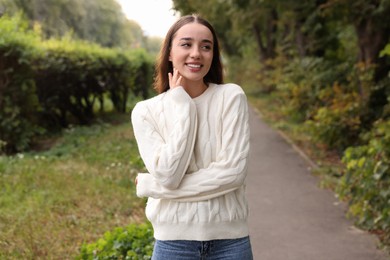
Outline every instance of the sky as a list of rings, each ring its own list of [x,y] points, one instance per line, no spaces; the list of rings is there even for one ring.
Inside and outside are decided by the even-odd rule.
[[[170,9],[172,9],[172,0],[117,0],[122,7],[123,11],[129,19],[136,21],[140,25],[144,32],[146,36],[153,37],[151,36],[156,36],[164,38],[171,25],[176,21],[178,17],[174,15],[174,11]]]

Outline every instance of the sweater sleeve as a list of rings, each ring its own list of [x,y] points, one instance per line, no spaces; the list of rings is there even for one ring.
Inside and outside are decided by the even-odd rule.
[[[162,199],[170,199],[180,201],[199,201],[214,198],[225,194],[237,189],[243,185],[246,177],[248,156],[249,156],[249,136],[248,107],[245,93],[241,92],[237,94],[230,96],[226,102],[222,117],[223,120],[221,148],[217,156],[216,161],[212,163],[206,168],[204,168],[190,174],[186,174],[177,189],[168,189],[160,185],[148,174],[138,174],[139,180],[137,190],[137,195]]]
[[[150,107],[144,102],[138,103],[133,110],[131,115],[134,132],[140,154],[147,169],[154,181],[163,189],[176,189],[180,184],[189,164],[195,142],[197,118],[196,117],[196,107],[192,100],[182,87],[178,87],[166,93],[164,100],[158,102],[169,102],[165,105],[159,104],[166,111],[159,111],[158,117],[152,118],[150,109],[156,109],[156,107]],[[166,127],[164,120],[172,120],[168,124],[173,126],[165,130],[170,131],[165,139],[161,129]],[[163,118],[164,114],[169,116],[167,119]]]

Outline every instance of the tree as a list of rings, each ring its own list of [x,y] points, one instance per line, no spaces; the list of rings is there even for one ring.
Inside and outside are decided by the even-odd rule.
[[[240,55],[240,51],[241,45],[240,39],[245,39],[245,37],[240,38],[234,35],[237,33],[233,29],[235,20],[231,18],[233,14],[230,2],[225,2],[221,4],[218,0],[203,1],[189,0],[173,0],[173,9],[177,10],[183,15],[191,14],[195,13],[200,15],[208,20],[212,23],[221,42],[222,48],[224,52],[229,56],[233,56]]]
[[[330,14],[339,18],[344,19],[345,23],[354,25],[357,37],[359,49],[358,61],[368,67],[374,64],[375,68],[374,79],[376,82],[386,77],[389,70],[389,64],[387,64],[385,58],[380,58],[379,54],[390,40],[390,0],[329,0],[324,6],[324,8],[329,10]]]
[[[45,38],[58,37],[71,33],[76,38],[98,43],[107,47],[122,47],[124,48],[143,45],[145,41],[142,30],[136,22],[127,20],[119,4],[114,0],[96,0],[92,1],[88,0],[0,0],[0,11],[11,14],[21,11],[32,24],[38,22],[42,28],[42,33]]]
[[[194,1],[174,0],[174,8],[183,14],[198,13],[211,21],[220,37],[225,52],[230,56],[240,56],[243,49],[248,45],[254,42],[259,56],[259,62],[266,64],[267,60],[275,58],[277,54],[277,47],[284,45],[292,47],[293,45],[301,57],[314,54],[320,56],[325,52],[324,50],[330,43],[335,44],[334,40],[336,33],[330,35],[327,23],[320,12],[319,8],[325,0],[310,1],[276,0],[232,0],[223,2],[215,0],[204,2]]]

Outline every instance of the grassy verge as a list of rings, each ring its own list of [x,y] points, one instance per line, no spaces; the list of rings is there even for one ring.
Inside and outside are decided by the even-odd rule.
[[[143,165],[139,155],[130,124],[130,116],[117,116],[115,121],[102,122],[89,127],[79,127],[67,129],[63,136],[51,140],[52,148],[45,151],[20,154],[10,157],[0,157],[0,259],[71,259],[78,254],[79,248],[83,242],[91,242],[101,237],[107,231],[116,227],[144,221],[143,209],[144,201],[135,197],[133,180],[138,170],[142,169]]]

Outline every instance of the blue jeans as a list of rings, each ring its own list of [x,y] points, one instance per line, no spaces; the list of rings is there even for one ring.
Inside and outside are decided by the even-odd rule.
[[[253,260],[253,258],[249,236],[244,238],[234,239],[228,239],[205,241],[167,240],[169,241],[161,240],[156,240],[153,253],[152,260]]]

